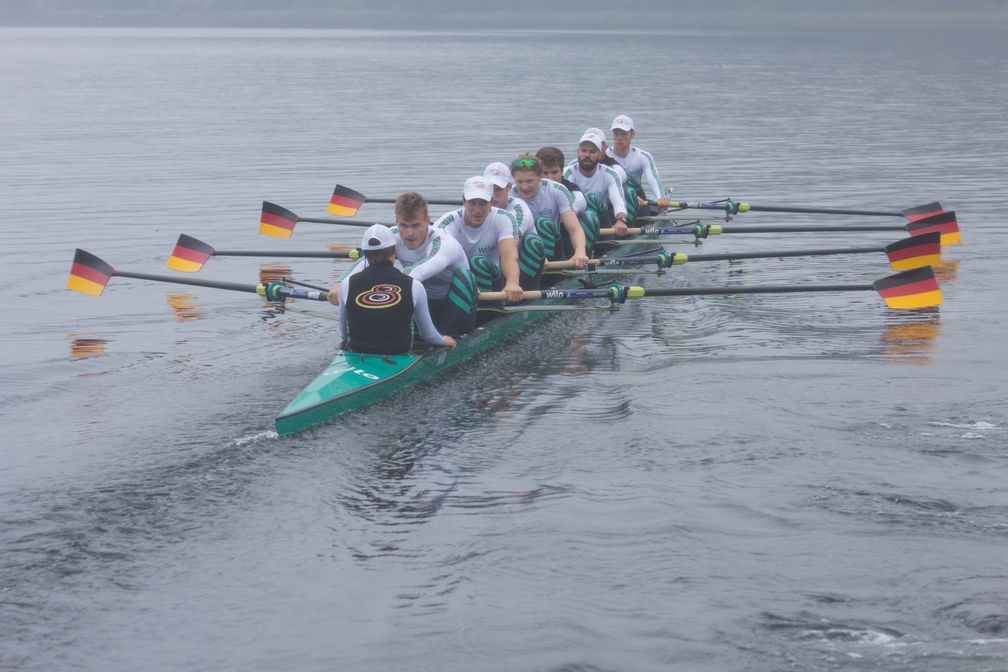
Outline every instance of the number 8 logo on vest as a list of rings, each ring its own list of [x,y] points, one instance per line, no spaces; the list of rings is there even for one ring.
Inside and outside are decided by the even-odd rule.
[[[389,308],[399,304],[402,298],[401,294],[402,290],[399,286],[386,284],[380,284],[374,286],[370,289],[357,295],[355,299],[355,304],[363,308],[374,309]]]

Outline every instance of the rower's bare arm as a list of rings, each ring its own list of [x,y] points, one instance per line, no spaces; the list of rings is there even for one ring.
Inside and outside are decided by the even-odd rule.
[[[331,304],[335,305],[339,305],[339,298],[341,282],[337,281],[337,282],[333,284],[329,291],[328,295],[328,299]]]
[[[522,300],[522,289],[519,283],[519,275],[517,238],[509,238],[499,241],[498,248],[500,254],[501,270],[505,280],[504,292],[508,302],[518,302]]]
[[[568,211],[561,214],[561,221],[568,233],[575,252],[570,259],[574,264],[575,268],[581,269],[587,264],[588,260],[586,246],[586,239],[577,217],[573,211]]]

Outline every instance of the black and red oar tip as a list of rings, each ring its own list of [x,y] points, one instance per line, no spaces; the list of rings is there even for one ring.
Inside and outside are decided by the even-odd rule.
[[[937,232],[932,232],[909,237],[886,246],[885,251],[893,271],[901,271],[928,266],[934,266],[941,262],[941,234]]]
[[[274,237],[287,239],[291,238],[293,231],[298,219],[295,213],[282,207],[267,201],[263,201],[259,230],[260,234]]]
[[[937,232],[941,234],[941,246],[947,246],[957,244],[961,242],[960,234],[955,211],[949,211],[914,220],[907,224],[907,228],[911,235],[917,236],[928,233]]]
[[[208,259],[216,252],[213,247],[199,240],[185,234],[181,234],[167,264],[168,269],[184,272],[196,272],[200,270]]]
[[[908,208],[901,211],[905,218],[910,221],[913,221],[933,215],[944,212],[944,209],[939,201],[933,202]]]
[[[94,255],[78,248],[75,253],[66,288],[82,293],[97,296],[101,295],[111,276],[115,274],[114,268],[106,262]]]
[[[874,287],[882,297],[889,308],[908,309],[936,306],[942,303],[942,296],[932,268],[928,266],[902,272],[883,278],[873,283]]]
[[[336,185],[332,196],[330,202],[327,207],[327,212],[334,215],[339,216],[351,217],[355,215],[359,209],[367,199],[363,194],[342,185]]]

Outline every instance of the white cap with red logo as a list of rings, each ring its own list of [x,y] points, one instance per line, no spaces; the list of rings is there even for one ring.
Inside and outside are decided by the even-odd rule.
[[[620,115],[615,117],[611,126],[611,130],[619,129],[628,132],[634,130],[634,122],[628,115]]]
[[[492,201],[492,188],[488,180],[483,176],[475,176],[465,180],[463,192],[463,196],[466,201],[477,199],[488,201]]]
[[[505,188],[513,183],[510,169],[503,162],[495,162],[488,165],[483,173],[484,177],[497,187]]]

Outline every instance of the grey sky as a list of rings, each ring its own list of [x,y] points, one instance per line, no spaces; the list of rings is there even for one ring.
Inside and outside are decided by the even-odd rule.
[[[472,26],[500,28],[581,28],[604,27],[688,28],[801,26],[827,28],[833,27],[970,26],[1005,29],[1008,25],[1008,3],[1004,0],[778,0],[591,0],[545,3],[541,0],[509,0],[505,3],[474,3],[470,0],[237,0],[4,0],[0,9],[0,25],[143,25],[299,27],[453,27]]]

